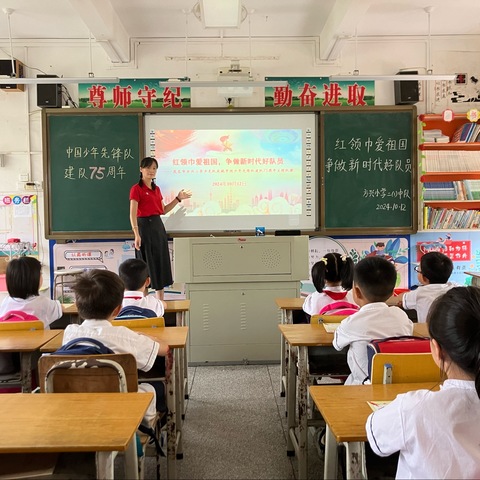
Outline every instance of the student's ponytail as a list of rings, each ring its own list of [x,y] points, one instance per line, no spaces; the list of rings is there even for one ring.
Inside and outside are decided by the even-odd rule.
[[[477,394],[480,399],[480,287],[456,287],[449,290],[443,295],[434,301],[429,311],[427,319],[430,337],[436,340],[440,347],[450,359],[454,363],[474,380]]]
[[[340,262],[340,268],[339,268],[341,279],[341,285],[343,289],[347,290],[351,290],[353,286],[353,281],[354,263],[351,257],[345,255],[341,255]]]
[[[313,265],[311,272],[312,281],[315,288],[318,292],[322,292],[325,287],[325,274],[328,262],[328,259],[325,257],[323,257]]]
[[[314,265],[311,272],[313,284],[318,292],[322,292],[325,287],[325,282],[340,283],[345,290],[349,290],[352,288],[353,280],[353,272],[354,266],[353,261],[350,257],[335,252],[333,253],[328,253],[317,262]]]

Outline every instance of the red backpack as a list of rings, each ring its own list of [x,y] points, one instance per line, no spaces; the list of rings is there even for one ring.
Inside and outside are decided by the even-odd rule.
[[[37,321],[40,319],[39,318],[33,315],[20,311],[13,310],[8,312],[2,317],[0,317],[0,322],[10,322],[31,321]]]
[[[329,304],[325,306],[320,310],[319,315],[351,315],[355,313],[359,310],[359,307],[355,304],[343,300],[341,301],[336,301]]]

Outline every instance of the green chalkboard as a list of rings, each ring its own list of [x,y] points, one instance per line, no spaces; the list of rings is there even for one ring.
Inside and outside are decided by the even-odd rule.
[[[139,177],[139,161],[142,150],[143,127],[141,114],[119,114],[90,111],[57,111],[45,110],[43,114],[44,150],[44,181],[46,196],[46,238],[69,239],[96,238],[120,238],[131,235],[131,228],[129,220],[129,190]]]
[[[329,232],[344,233],[414,233],[417,229],[417,144],[416,111],[414,106],[400,106],[398,107],[378,107],[325,109],[320,113],[321,175],[321,229]]]

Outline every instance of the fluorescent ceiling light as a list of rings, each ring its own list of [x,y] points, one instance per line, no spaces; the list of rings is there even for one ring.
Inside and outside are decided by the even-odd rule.
[[[453,74],[439,75],[432,74],[418,75],[413,74],[411,75],[406,74],[392,75],[362,75],[331,75],[329,78],[330,81],[354,81],[358,80],[363,81],[434,81],[453,81],[457,77]]]
[[[200,14],[202,22],[205,28],[238,28],[242,21],[242,6],[240,0],[199,0],[200,10]]]
[[[180,87],[180,88],[185,87],[193,88],[198,87],[213,87],[217,88],[228,87],[241,87],[245,88],[258,87],[288,87],[288,81],[246,81],[160,81],[159,83],[160,87],[171,87],[175,88]]]
[[[0,85],[23,84],[30,84],[34,85],[39,84],[96,84],[119,83],[119,78],[115,77],[59,77],[37,78],[27,78],[5,77],[0,77]]]

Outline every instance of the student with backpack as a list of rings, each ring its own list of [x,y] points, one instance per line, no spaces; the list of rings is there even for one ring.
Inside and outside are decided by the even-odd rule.
[[[112,326],[111,322],[118,314],[121,308],[125,288],[123,282],[117,274],[106,270],[94,269],[79,275],[72,287],[75,295],[79,315],[85,319],[81,325],[73,324],[67,326],[64,332],[63,345],[79,337],[85,337],[97,340],[101,342],[115,353],[130,353],[136,358],[138,370],[149,371],[154,364],[157,357],[165,357],[168,352],[168,345],[161,343],[145,334],[141,334],[122,326]],[[163,382],[153,382],[149,384],[139,384],[139,391],[155,391],[155,404],[157,411],[165,411],[165,403]]]
[[[48,329],[50,324],[62,316],[62,308],[60,302],[38,293],[42,283],[42,265],[36,258],[25,256],[12,259],[8,262],[6,273],[6,280],[8,295],[0,306],[0,322],[11,321],[24,321],[41,320],[44,324],[44,328]],[[10,374],[17,370],[15,358],[19,354],[3,353],[0,357],[0,374]]]
[[[147,263],[140,259],[132,258],[126,260],[119,265],[119,275],[125,286],[124,297],[122,303],[122,309],[119,314],[120,317],[129,312],[134,310],[128,307],[136,307],[153,311],[157,317],[162,317],[165,311],[166,303],[152,295],[148,295],[148,288],[150,284],[150,277]]]
[[[305,300],[303,307],[305,314],[309,316],[327,313],[341,315],[345,314],[349,315],[358,309],[351,292],[354,266],[352,259],[346,255],[342,255],[338,253],[328,253],[313,265],[311,272],[312,281],[316,291],[310,294]]]
[[[399,395],[393,402],[369,416],[365,427],[370,446],[377,455],[387,456],[395,452],[400,452],[396,478],[442,478],[467,479],[480,478],[480,376],[480,289],[476,287],[454,287],[435,300],[430,309],[427,319],[434,361],[447,377],[439,391],[418,390]]]
[[[62,306],[58,300],[53,300],[46,296],[40,295],[39,291],[42,284],[42,265],[35,257],[23,256],[25,257],[14,258],[9,261],[6,270],[6,283],[9,296],[5,298],[0,306],[0,321],[17,321],[40,320],[44,323],[45,329],[48,329],[50,324],[62,316]]]
[[[360,310],[343,320],[335,331],[333,345],[337,351],[349,346],[347,359],[351,372],[344,385],[361,384],[369,376],[368,367],[367,345],[371,340],[397,336],[412,335],[413,331],[413,324],[405,312],[400,309],[388,307],[385,302],[393,293],[397,277],[395,266],[385,258],[373,256],[374,257],[366,257],[356,264],[353,277],[353,294],[356,303],[360,306]]]

